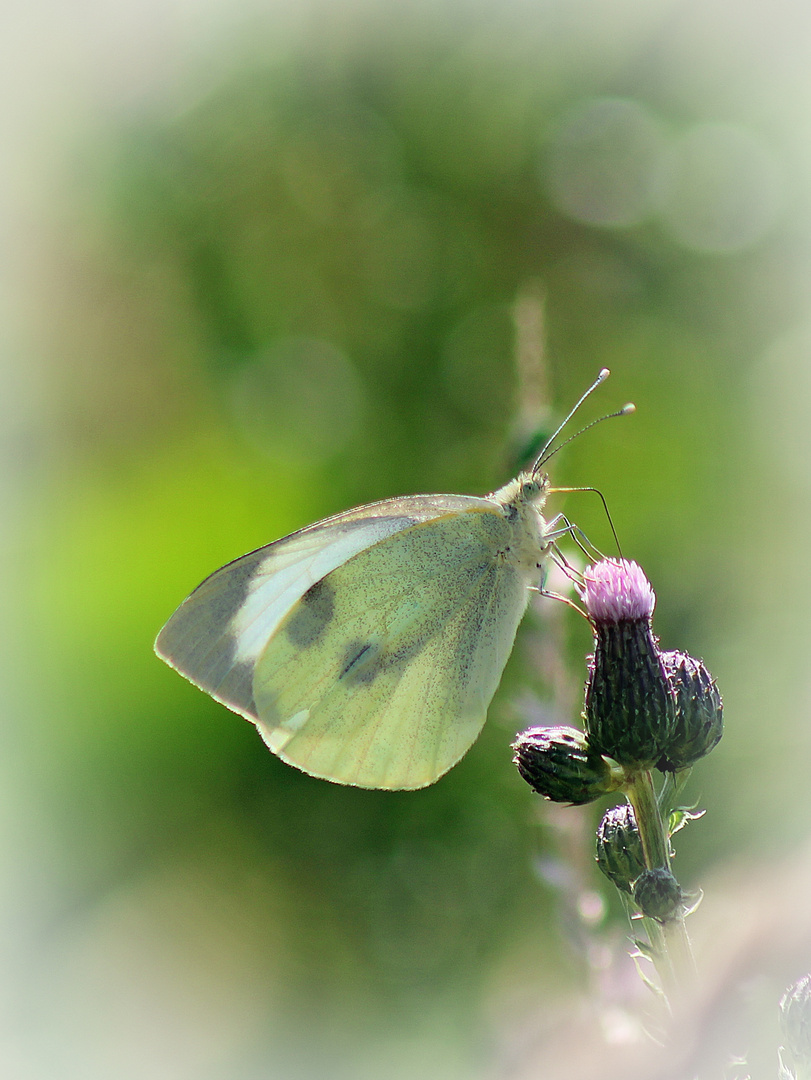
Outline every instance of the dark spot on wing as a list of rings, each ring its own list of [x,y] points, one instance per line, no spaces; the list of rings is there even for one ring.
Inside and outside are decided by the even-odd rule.
[[[372,682],[382,673],[397,668],[403,668],[421,651],[425,644],[424,639],[418,638],[388,653],[379,643],[356,641],[346,651],[339,679],[355,684],[367,684]]]
[[[372,642],[353,642],[346,652],[341,672],[338,678],[356,683],[368,683],[373,681],[383,668],[383,659],[382,652],[379,646]]]
[[[292,644],[303,649],[315,643],[329,624],[334,614],[334,590],[322,579],[304,593],[293,615],[287,623],[286,632]]]
[[[240,558],[217,571],[204,581],[192,595],[198,602],[205,594],[209,618],[225,625],[242,606],[250,592],[250,588],[256,576],[258,567],[263,560],[252,554]],[[221,581],[227,581],[227,588],[217,587]]]

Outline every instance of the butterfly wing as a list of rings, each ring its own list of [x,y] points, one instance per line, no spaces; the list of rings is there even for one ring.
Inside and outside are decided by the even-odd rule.
[[[511,649],[528,598],[527,581],[505,556],[513,530],[500,508],[486,500],[475,500],[476,505],[421,524],[414,524],[359,552],[315,583],[287,613],[256,662],[253,689],[260,733],[270,748],[283,759],[313,775],[343,783],[376,788],[417,788],[430,784],[457,762],[477,737]]]
[[[256,723],[259,719],[253,696],[253,679],[256,662],[285,616],[311,586],[355,555],[402,530],[440,516],[490,504],[479,498],[449,495],[418,495],[366,505],[321,521],[233,561],[207,578],[181,605],[162,629],[155,644],[157,654],[185,677],[226,706]]]

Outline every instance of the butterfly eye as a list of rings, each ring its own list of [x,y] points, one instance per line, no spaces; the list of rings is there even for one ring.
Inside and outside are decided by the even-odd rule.
[[[521,487],[521,495],[523,499],[531,501],[536,498],[542,493],[546,486],[546,481],[545,477],[533,477],[522,482]]]

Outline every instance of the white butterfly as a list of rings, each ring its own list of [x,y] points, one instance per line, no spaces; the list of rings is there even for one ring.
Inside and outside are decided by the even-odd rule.
[[[570,527],[545,520],[541,513],[549,488],[542,454],[535,466],[489,496],[421,495],[383,500],[330,517],[233,561],[210,576],[185,600],[159,633],[155,648],[160,657],[212,697],[253,722],[269,748],[283,760],[317,777],[367,788],[416,789],[432,783],[458,762],[479,735],[531,594],[542,582],[542,568],[557,538]],[[605,369],[587,394],[608,375]]]

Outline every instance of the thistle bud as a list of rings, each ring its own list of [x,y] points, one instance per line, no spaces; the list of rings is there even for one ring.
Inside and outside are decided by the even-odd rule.
[[[682,652],[670,651],[660,655],[675,697],[676,722],[674,731],[656,767],[663,772],[673,772],[690,766],[713,749],[723,735],[723,709],[721,695],[712,677],[702,662]]]
[[[798,1080],[808,1080],[811,1075],[811,975],[806,975],[787,990],[780,1002],[780,1027],[783,1046],[784,1063],[791,1067],[793,1076]]]
[[[569,727],[532,728],[520,734],[513,743],[514,761],[521,775],[535,791],[551,801],[579,805],[593,801],[601,795],[617,789],[624,782],[624,773],[590,747],[583,732]]]
[[[582,595],[594,633],[594,654],[590,661],[584,715],[589,742],[593,748],[627,766],[648,768],[654,765],[672,736],[675,723],[675,695],[668,681],[651,625],[655,595],[641,568],[635,563],[624,560],[604,560],[587,569]]]
[[[605,813],[600,823],[597,834],[597,862],[600,869],[618,888],[630,895],[633,890],[633,884],[645,870],[645,864],[642,843],[632,806],[626,803],[615,807]]]
[[[677,881],[671,872],[663,866],[652,869],[645,869],[633,885],[633,899],[644,916],[663,922],[674,919],[683,907],[684,895]]]

